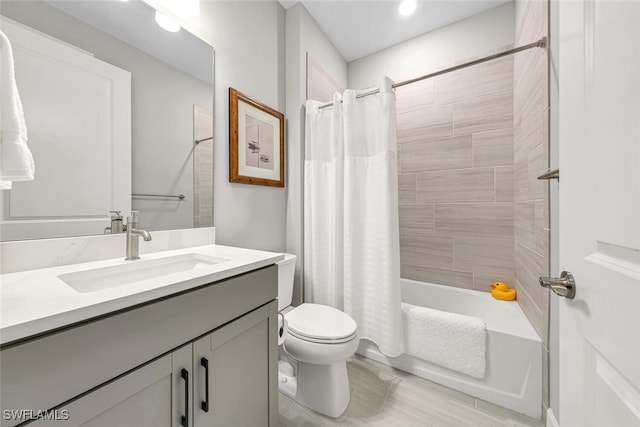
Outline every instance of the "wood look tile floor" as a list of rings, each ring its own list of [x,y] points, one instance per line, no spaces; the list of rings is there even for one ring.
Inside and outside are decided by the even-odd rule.
[[[346,411],[341,417],[334,419],[319,414],[301,405],[280,393],[279,400],[280,427],[330,427],[334,426],[415,427],[545,427],[542,422],[423,379],[357,355],[347,361],[351,390],[351,401]]]

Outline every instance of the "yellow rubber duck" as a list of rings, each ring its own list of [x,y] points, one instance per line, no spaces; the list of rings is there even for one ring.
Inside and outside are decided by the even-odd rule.
[[[494,298],[501,300],[511,301],[516,299],[516,295],[517,293],[515,289],[508,287],[505,283],[501,282],[497,282],[491,285],[492,289],[491,293]]]

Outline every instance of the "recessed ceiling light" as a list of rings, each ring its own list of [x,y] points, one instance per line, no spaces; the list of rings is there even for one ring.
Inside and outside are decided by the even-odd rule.
[[[417,6],[417,0],[402,0],[398,8],[398,13],[402,16],[408,16],[412,14],[416,10]]]
[[[172,32],[177,32],[181,29],[180,25],[173,20],[167,16],[157,11],[156,11],[155,15],[155,19],[158,25],[167,31]]]

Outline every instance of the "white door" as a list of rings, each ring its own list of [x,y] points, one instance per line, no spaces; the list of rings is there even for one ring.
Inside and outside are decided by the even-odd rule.
[[[558,417],[561,427],[579,426],[616,427],[640,427],[640,1],[561,0],[559,7],[560,42],[559,114],[560,214],[559,218],[560,252],[559,266],[574,274],[577,292],[574,300],[562,298],[560,302],[560,404]]]

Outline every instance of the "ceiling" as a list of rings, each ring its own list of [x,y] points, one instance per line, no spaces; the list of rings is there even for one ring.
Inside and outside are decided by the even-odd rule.
[[[418,0],[417,10],[410,17],[400,17],[397,11],[400,0],[278,0],[285,9],[301,2],[348,63],[388,47],[498,6],[511,0]]]

